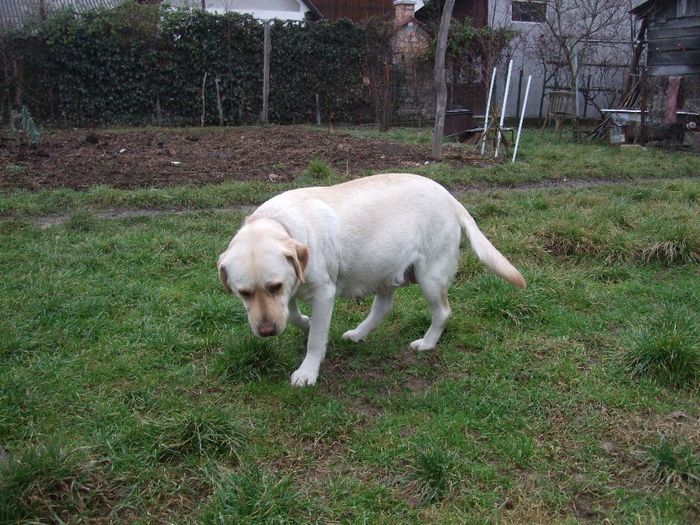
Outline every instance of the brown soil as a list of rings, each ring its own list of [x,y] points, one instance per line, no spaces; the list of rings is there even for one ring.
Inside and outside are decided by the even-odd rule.
[[[290,181],[302,174],[313,159],[319,159],[332,167],[338,175],[358,176],[370,171],[409,170],[430,161],[430,150],[428,145],[414,145],[355,138],[341,131],[330,132],[326,130],[319,132],[300,127],[271,126],[243,128],[210,128],[187,130],[138,129],[121,131],[73,129],[45,132],[40,147],[15,149],[11,144],[0,145],[0,188],[48,189],[61,187],[83,189],[98,185],[122,188],[163,187],[186,184],[200,185],[233,180],[267,180],[275,182]],[[450,160],[461,165],[483,163],[483,158],[462,153]]]

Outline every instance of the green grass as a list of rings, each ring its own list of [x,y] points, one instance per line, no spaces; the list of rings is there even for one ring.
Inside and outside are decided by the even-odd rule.
[[[452,455],[438,448],[422,445],[416,450],[412,465],[413,471],[410,477],[417,485],[418,500],[421,505],[429,505],[444,499],[452,490],[457,474],[455,466],[456,462]]]
[[[231,474],[217,484],[213,499],[205,508],[200,522],[207,524],[236,523],[264,524],[281,523],[308,523],[311,519],[308,510],[308,502],[304,501],[304,495],[288,477],[278,478],[272,474],[262,471],[256,466],[249,470]]]
[[[12,164],[8,164],[5,168],[5,172],[10,175],[19,175],[23,174],[26,170],[26,167],[22,166],[23,165]]]
[[[93,465],[75,452],[62,449],[54,445],[42,445],[37,447],[26,447],[21,454],[5,459],[0,467],[0,478],[3,489],[0,493],[0,519],[4,523],[11,523],[25,519],[30,516],[58,517],[65,520],[79,513],[82,509],[84,501],[84,494],[90,491],[89,485],[97,479],[89,480]]]
[[[422,335],[430,321],[426,304],[416,287],[398,290],[393,313],[362,345],[342,341],[341,334],[364,318],[372,300],[337,302],[327,356],[317,388],[295,389],[287,384],[304,351],[304,335],[292,326],[277,338],[257,339],[251,335],[242,305],[222,291],[214,263],[242,219],[242,213],[209,211],[110,220],[98,217],[91,208],[74,210],[66,223],[43,229],[21,215],[2,222],[0,260],[0,362],[0,523],[112,520],[116,522],[237,523],[688,523],[697,518],[700,397],[698,378],[698,265],[700,220],[696,178],[582,189],[492,190],[470,192],[462,197],[488,237],[522,270],[529,288],[517,291],[486,272],[465,247],[450,295],[453,316],[435,352],[411,353],[406,344]],[[211,198],[218,207],[217,187],[200,189]]]
[[[667,484],[685,481],[696,484],[700,484],[700,456],[688,446],[674,446],[672,442],[663,435],[657,444],[650,445],[646,451],[647,459],[653,479],[658,483],[663,483]]]
[[[652,320],[636,329],[628,346],[625,367],[632,377],[647,377],[665,385],[680,387],[697,385],[700,381],[700,337],[695,313],[678,308],[668,312],[661,312]]]
[[[325,162],[319,159],[313,159],[309,162],[305,171],[296,177],[293,183],[288,185],[288,187],[303,187],[329,185],[335,184],[342,181],[336,174],[332,167]]]

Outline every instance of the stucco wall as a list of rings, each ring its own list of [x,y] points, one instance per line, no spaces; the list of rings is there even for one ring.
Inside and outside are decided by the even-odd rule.
[[[303,1],[299,0],[205,0],[206,10],[215,13],[235,12],[243,14],[249,14],[260,20],[272,20],[274,19],[303,21],[309,9]],[[201,0],[172,0],[168,3],[174,7],[182,7],[201,8]]]
[[[528,117],[540,117],[540,105],[543,93],[551,89],[552,80],[545,88],[545,71],[537,52],[541,36],[547,29],[545,23],[511,21],[511,0],[489,0],[489,24],[493,27],[508,27],[518,32],[510,51],[513,62],[513,75],[507,108],[507,116],[519,116],[517,108],[518,72],[523,69],[523,80],[520,92],[523,98],[528,75],[533,75],[526,115]],[[630,45],[616,44],[612,45],[601,42],[596,52],[596,60],[606,60],[612,63],[620,64],[629,62],[632,50]],[[596,82],[600,87],[622,88],[626,72],[625,68],[610,68],[604,77],[593,68],[589,68],[592,75],[591,83],[594,88]],[[624,26],[630,22],[628,12],[632,4],[632,0],[619,0],[619,18],[622,25],[616,25],[614,31],[626,30],[628,37],[633,28]],[[499,69],[497,79],[497,99],[501,104],[506,81],[507,60]],[[609,105],[616,94],[599,91],[595,100],[602,108]],[[596,118],[600,115],[590,103],[586,109],[588,118]],[[580,116],[583,116],[585,104],[584,98],[579,92],[578,99]],[[579,88],[585,87],[589,76],[587,72],[579,77]],[[543,98],[542,115],[547,113],[547,99]],[[559,84],[568,83],[566,78],[562,77]],[[606,35],[599,35],[599,40],[606,41]],[[570,0],[575,7],[577,0]],[[616,41],[620,35],[615,35]]]

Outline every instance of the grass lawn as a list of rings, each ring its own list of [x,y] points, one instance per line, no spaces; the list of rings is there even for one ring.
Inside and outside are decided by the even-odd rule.
[[[0,364],[0,522],[343,523],[688,523],[700,520],[700,284],[700,187],[693,177],[576,189],[485,190],[469,192],[461,198],[488,237],[522,271],[529,288],[520,292],[488,274],[466,247],[450,294],[453,316],[435,352],[415,353],[406,347],[430,325],[429,311],[416,287],[398,290],[393,312],[365,344],[342,342],[340,335],[363,319],[372,301],[338,301],[326,358],[317,387],[299,389],[289,386],[289,377],[302,358],[305,337],[292,326],[277,338],[255,339],[250,333],[242,305],[222,291],[214,263],[240,223],[243,214],[210,210],[236,192],[232,186],[177,190],[16,193],[0,196],[5,219],[0,222]],[[522,170],[545,179],[564,166],[559,156],[579,157],[603,178],[612,176],[610,156],[635,155],[624,162],[623,179],[645,164],[659,177],[675,176],[661,168],[697,166],[697,158],[654,152],[604,151],[598,146],[575,146],[580,154],[529,144],[522,164],[487,169],[518,181]],[[109,206],[165,203],[178,191],[196,212],[111,220],[98,218],[93,212],[107,205],[95,195],[112,195]],[[72,213],[66,223],[42,229],[30,218],[47,211]],[[471,178],[434,165],[427,173],[458,186]],[[237,202],[254,202],[273,189],[247,185]]]

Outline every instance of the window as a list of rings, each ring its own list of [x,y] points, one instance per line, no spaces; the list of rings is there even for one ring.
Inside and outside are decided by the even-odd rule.
[[[546,0],[512,0],[512,21],[531,22],[544,22],[546,15]]]

